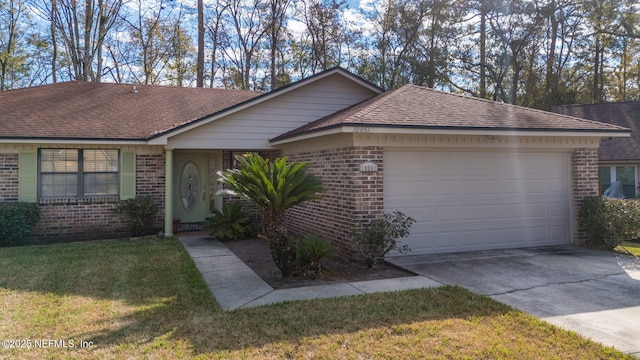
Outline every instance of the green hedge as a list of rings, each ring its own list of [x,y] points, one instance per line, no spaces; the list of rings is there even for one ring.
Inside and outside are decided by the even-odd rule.
[[[616,199],[601,197],[591,197],[585,199],[581,208],[580,221],[580,228],[585,231],[588,240],[595,244],[604,246],[608,249],[612,249],[626,241],[640,239],[640,201],[633,199]]]
[[[13,203],[0,203],[0,246],[18,245],[23,240],[27,238],[31,233],[32,228],[38,223],[40,216],[39,209],[36,204],[23,202],[15,202]]]

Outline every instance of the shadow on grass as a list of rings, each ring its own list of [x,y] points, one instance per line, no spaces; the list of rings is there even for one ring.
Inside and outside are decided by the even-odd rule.
[[[176,353],[206,356],[271,346],[283,342],[297,344],[305,339],[344,334],[429,321],[467,320],[471,325],[491,318],[501,318],[514,312],[509,307],[459,287],[445,287],[286,303],[222,313],[191,259],[177,239],[115,240],[68,244],[0,249],[0,302],[11,303],[22,310],[6,313],[4,319],[25,333],[0,334],[18,338],[38,337],[53,334],[93,342],[95,350],[107,355],[178,357]],[[61,310],[44,316],[46,306],[62,306]],[[28,315],[29,310],[42,318],[36,321]],[[39,305],[29,303],[31,296],[38,298]]]
[[[0,268],[5,269],[0,275],[0,288],[36,295],[53,295],[55,303],[65,298],[65,312],[79,314],[72,336],[91,341],[99,347],[108,347],[126,343],[136,343],[140,346],[152,345],[156,338],[165,337],[188,341],[196,352],[205,352],[240,349],[250,346],[261,346],[270,342],[288,340],[331,333],[350,332],[373,327],[419,321],[430,318],[475,316],[509,311],[507,307],[459,288],[449,288],[288,303],[227,313],[221,311],[188,254],[177,239],[108,240],[41,246],[31,246],[0,249]],[[98,316],[86,323],[79,308],[89,312],[104,312],[99,306],[74,304],[74,296],[116,303],[106,305],[112,308],[121,306],[127,309]],[[46,322],[56,323],[55,316],[62,316],[54,312]]]
[[[430,320],[434,321],[504,316],[513,309],[490,299],[471,293],[461,287],[444,287],[435,289],[422,289],[397,292],[350,296],[338,298],[291,302],[229,312],[215,311],[203,304],[185,304],[175,297],[159,306],[136,312],[114,320],[124,325],[115,329],[104,326],[103,330],[76,334],[77,338],[88,339],[99,346],[115,346],[126,343],[146,348],[162,346],[157,339],[170,340],[175,343],[188,342],[193,355],[230,352],[267,346],[276,343],[299,343],[302,339],[353,333],[383,327],[391,327]]]
[[[177,239],[135,238],[131,239],[100,240],[60,244],[25,246],[9,248],[0,248],[0,268],[6,269],[0,273],[0,287],[16,290],[33,292],[50,293],[58,295],[77,295],[98,299],[122,301],[129,305],[146,304],[152,297],[160,298],[173,296],[177,286],[187,280],[192,282],[200,278],[197,270]]]

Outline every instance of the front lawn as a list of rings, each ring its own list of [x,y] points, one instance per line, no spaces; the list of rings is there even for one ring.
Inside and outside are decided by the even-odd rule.
[[[280,304],[225,313],[221,311],[186,252],[175,238],[97,241],[59,245],[0,248],[0,336],[3,346],[31,345],[31,349],[0,348],[0,358],[207,358],[401,358],[573,358],[588,359],[633,358],[545,323],[487,298],[456,287],[449,287]]]
[[[623,244],[615,248],[615,250],[621,252],[634,255],[635,256],[640,257],[640,242],[633,242],[625,241]]]

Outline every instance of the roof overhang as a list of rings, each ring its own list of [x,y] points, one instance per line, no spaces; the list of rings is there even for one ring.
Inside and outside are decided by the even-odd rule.
[[[148,141],[144,139],[111,139],[89,138],[67,138],[45,137],[32,137],[28,138],[14,137],[0,137],[0,144],[44,144],[42,143],[50,144],[73,145],[149,145]]]
[[[363,134],[387,134],[420,135],[455,135],[478,136],[510,136],[514,137],[521,136],[558,137],[593,137],[597,138],[630,137],[631,130],[608,130],[564,129],[527,129],[499,128],[479,128],[467,127],[463,128],[455,127],[435,127],[384,125],[358,124],[341,124],[325,128],[299,133],[290,137],[280,137],[273,139],[270,143],[275,146],[314,138],[324,136],[344,133]]]

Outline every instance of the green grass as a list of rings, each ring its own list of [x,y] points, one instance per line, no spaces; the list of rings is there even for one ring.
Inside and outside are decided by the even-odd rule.
[[[621,252],[633,255],[639,257],[640,257],[640,243],[638,242],[624,242],[623,244],[615,248],[615,250]]]
[[[155,358],[159,359],[192,358],[270,359],[293,358],[335,359],[340,358],[507,358],[590,359],[631,358],[626,355],[550,325],[483,296],[476,295],[458,287],[447,287],[309,301],[293,302],[231,312],[222,312],[207,288],[189,256],[176,239],[146,240],[97,241],[59,245],[0,248],[0,339],[32,340],[37,339],[74,340],[75,348],[0,349],[0,358]],[[93,343],[92,347],[78,348],[80,341]]]

